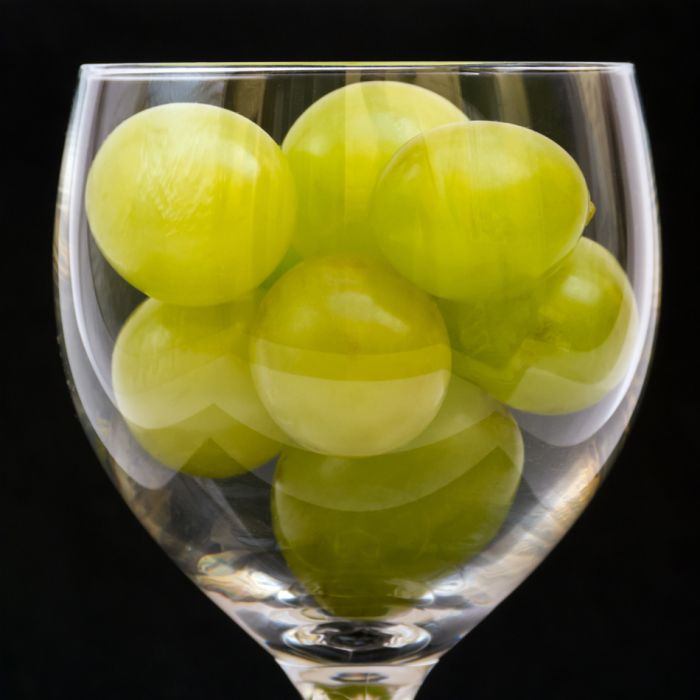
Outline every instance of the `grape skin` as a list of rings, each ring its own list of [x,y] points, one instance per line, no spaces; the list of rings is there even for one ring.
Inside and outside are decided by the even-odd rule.
[[[97,245],[110,263],[128,282],[151,297],[170,303],[189,306],[212,305],[232,300],[255,288],[279,264],[290,242],[296,207],[293,181],[285,158],[279,147],[259,126],[234,112],[210,105],[173,103],[141,111],[120,124],[102,144],[89,170],[85,198],[86,213]]]
[[[399,150],[384,171],[375,190],[372,207],[372,221],[381,251],[398,271],[421,288],[441,298],[469,301],[511,297],[528,291],[574,248],[587,220],[590,200],[584,177],[575,161],[559,145],[535,131],[511,124],[482,120],[439,128],[416,137]]]
[[[252,332],[251,360],[254,382],[263,403],[279,426],[303,447],[317,452],[355,456],[375,454],[402,446],[423,430],[436,415],[448,387],[450,362],[449,344],[444,324],[433,300],[394,273],[386,264],[364,256],[340,255],[308,260],[295,266],[274,285],[263,301],[258,318]]]
[[[348,251],[361,252],[376,252],[368,216],[372,191],[382,170],[400,146],[422,132],[450,123],[467,121],[466,115],[454,105],[439,95],[416,85],[392,81],[368,81],[348,85],[330,93],[315,102],[296,120],[281,146],[288,157],[299,195],[299,217],[294,236],[294,245],[302,256]]]
[[[564,414],[582,410],[597,403],[616,387],[628,370],[635,344],[638,316],[634,294],[625,273],[612,255],[598,243],[583,237],[569,257],[530,294],[517,300],[472,304],[442,301],[440,307],[447,324],[453,347],[453,369],[455,373],[477,384],[499,400],[522,411],[548,415]]]
[[[166,466],[192,475],[219,478],[233,476],[258,466],[279,453],[282,441],[288,440],[270,418],[255,393],[247,355],[249,331],[261,295],[257,292],[231,304],[204,308],[178,307],[149,299],[137,308],[124,325],[115,344],[112,364],[113,386],[117,405],[135,438],[150,454]]]
[[[278,462],[272,502],[275,531],[281,549],[290,568],[323,608],[338,617],[375,618],[415,604],[434,579],[451,574],[483,549],[498,532],[510,508],[523,469],[523,445],[516,422],[482,391],[458,378],[453,378],[446,401],[424,438],[394,453],[358,459],[342,458],[286,449]]]

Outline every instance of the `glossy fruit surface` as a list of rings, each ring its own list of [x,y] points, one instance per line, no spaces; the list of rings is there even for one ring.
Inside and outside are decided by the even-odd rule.
[[[273,495],[273,516],[278,541],[289,566],[322,607],[338,617],[380,617],[395,608],[413,604],[426,592],[430,581],[452,573],[488,545],[504,521],[518,485],[523,463],[523,448],[519,428],[507,412],[475,386],[454,377],[442,409],[427,431],[405,449],[380,456],[357,459],[339,458],[290,449],[284,451],[278,464]]]
[[[375,250],[368,218],[371,193],[381,172],[399,147],[418,134],[446,124],[467,121],[466,115],[454,105],[436,93],[412,84],[390,81],[370,81],[351,84],[330,93],[315,102],[299,117],[286,136],[282,147],[289,159],[299,195],[299,217],[293,244],[303,256],[342,251],[366,252]]]
[[[112,362],[113,387],[118,407],[135,437],[147,451],[166,466],[195,476],[228,477],[258,466],[278,454],[284,436],[265,411],[254,390],[247,356],[249,331],[258,302],[258,295],[251,294],[235,303],[203,308],[179,307],[148,300],[138,307],[126,322],[116,342]]]
[[[589,213],[589,195],[584,177],[575,161],[559,145],[536,131],[511,124],[485,121],[474,121],[429,131],[413,139],[396,154],[380,178],[373,201],[372,219],[379,246],[393,266],[416,285],[437,296],[457,300],[483,300],[513,296],[529,290],[572,250],[582,231]]]
[[[229,301],[253,289],[269,275],[285,254],[290,241],[296,208],[292,177],[280,148],[259,126],[234,112],[210,105],[175,103],[144,110],[124,121],[107,137],[96,155],[88,175],[85,200],[88,219],[97,244],[112,266],[131,284],[153,298],[182,305],[210,305]]]
[[[400,447],[420,433],[433,420],[445,395],[449,379],[450,351],[445,325],[433,300],[396,274],[388,265],[365,256],[341,255],[307,260],[287,272],[265,296],[252,334],[251,357],[253,375],[260,398],[278,425],[302,446],[316,452],[349,456],[376,454]]]
[[[447,324],[453,346],[453,369],[459,375],[477,384],[501,401],[519,410],[544,414],[562,414],[581,410],[599,401],[619,383],[628,369],[634,347],[637,327],[637,312],[634,294],[625,273],[612,255],[596,242],[583,238],[557,271],[528,296],[511,301],[474,304],[442,301],[440,307]]]

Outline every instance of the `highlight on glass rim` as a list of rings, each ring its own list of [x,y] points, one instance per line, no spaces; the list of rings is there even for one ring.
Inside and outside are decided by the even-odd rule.
[[[120,492],[158,543],[216,604],[274,655],[303,698],[412,698],[439,657],[489,614],[548,554],[592,498],[632,417],[648,367],[656,318],[658,237],[651,170],[631,65],[625,64],[189,64],[84,66],[68,139],[59,203],[56,282],[66,365],[83,423]]]

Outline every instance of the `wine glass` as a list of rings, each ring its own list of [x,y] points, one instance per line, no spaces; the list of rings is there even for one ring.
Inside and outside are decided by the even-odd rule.
[[[84,427],[116,488],[154,539],[208,597],[273,655],[304,698],[413,698],[433,665],[529,575],[561,538],[593,496],[626,433],[647,372],[657,316],[659,247],[653,175],[632,65],[619,63],[435,63],[183,64],[90,65],[82,67],[60,179],[55,244],[55,276],[61,343],[70,387]]]

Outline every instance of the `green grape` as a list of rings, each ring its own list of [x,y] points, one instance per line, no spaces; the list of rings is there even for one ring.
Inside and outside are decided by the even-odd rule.
[[[273,286],[263,301],[252,334],[251,365],[258,394],[276,423],[304,448],[319,452],[352,456],[376,454],[399,447],[420,433],[437,414],[449,381],[450,357],[449,342],[443,321],[434,302],[379,260],[347,254],[306,260],[289,271]]]
[[[381,249],[395,268],[418,286],[439,297],[461,300],[514,296],[529,289],[572,250],[583,229],[589,213],[589,195],[584,177],[574,160],[552,140],[530,129],[500,122],[474,121],[463,124],[449,126],[419,135],[397,153],[380,177],[373,200],[372,220]]]
[[[454,376],[442,408],[427,431],[403,450],[378,456],[353,459],[315,454],[295,449],[285,450],[279,461],[273,489],[273,521],[278,542],[290,568],[323,608],[339,617],[380,617],[395,609],[414,604],[435,579],[452,573],[488,545],[500,528],[510,508],[522,472],[523,448],[520,430],[510,415],[478,388]]]
[[[103,143],[91,167],[86,186],[86,211],[95,240],[108,261],[128,282],[150,296],[166,302],[188,306],[211,305],[233,300],[256,287],[280,262],[290,242],[296,207],[293,182],[285,157],[271,138],[253,122],[231,111],[209,105],[176,103],[143,110],[120,124]]]
[[[615,259],[604,247],[583,237],[562,264],[529,295],[515,300],[478,303],[440,301],[440,307],[447,324],[453,347],[453,371],[480,386],[498,399],[517,409],[540,414],[562,414],[581,410],[599,401],[620,382],[628,368],[634,346],[637,324],[637,313],[634,295],[626,275]]]
[[[425,131],[454,122],[466,122],[466,115],[444,98],[430,91],[412,84],[389,81],[371,81],[352,84],[332,92],[317,101],[299,117],[286,136],[282,147],[289,159],[299,195],[299,216],[293,244],[304,257],[340,251],[373,252],[375,248],[368,220],[369,204],[376,180],[397,149],[413,137]]]
[[[259,466],[277,454],[285,437],[269,416],[257,397],[251,377],[248,356],[249,331],[259,300],[259,294],[248,294],[239,301],[219,306],[198,308],[173,306],[149,299],[136,309],[124,325],[115,344],[112,362],[113,386],[117,405],[134,435],[144,448],[166,466],[192,475],[208,477],[229,477]]]

